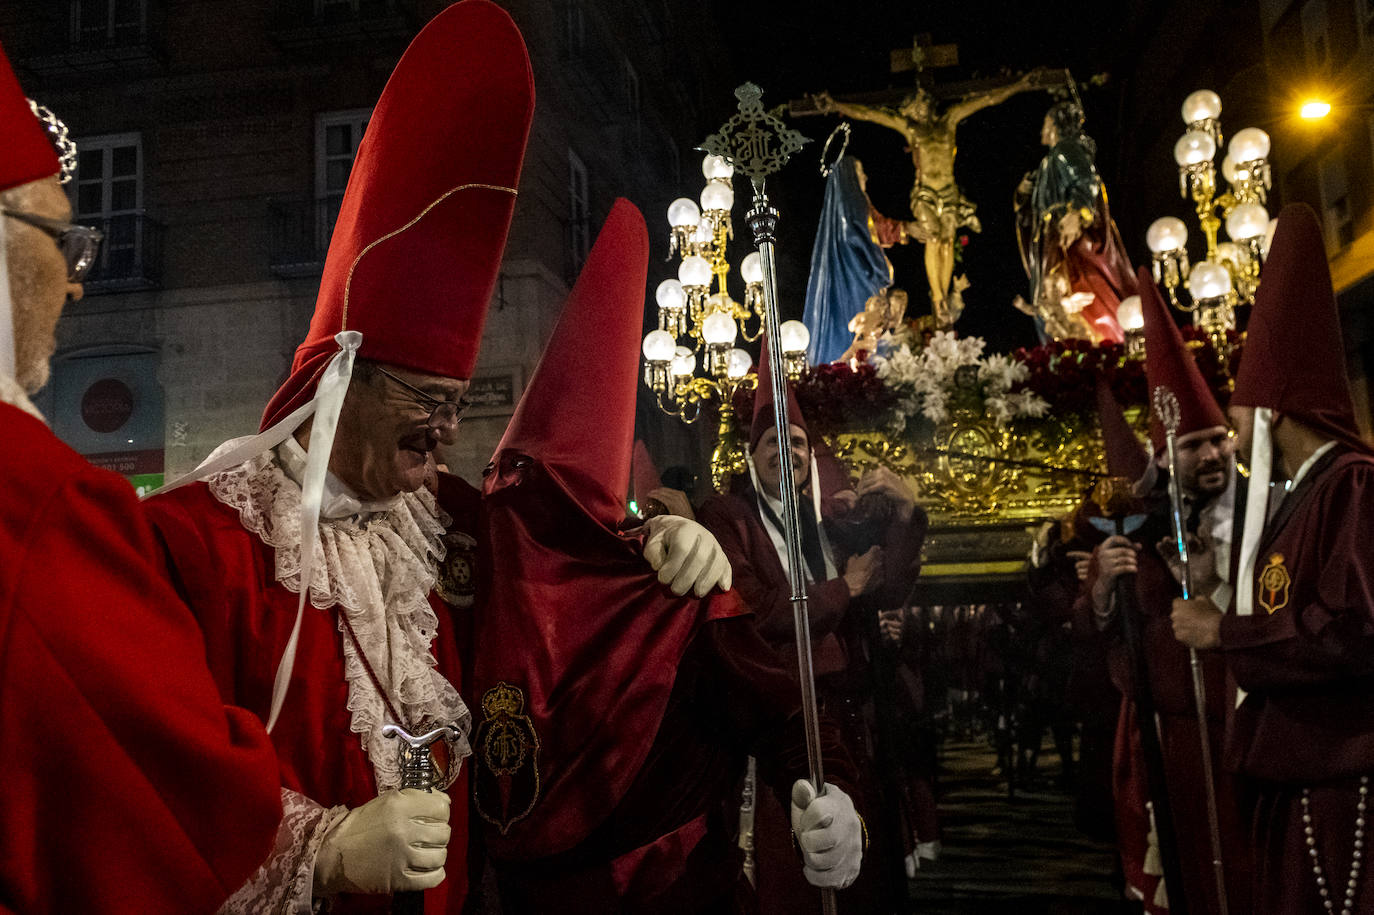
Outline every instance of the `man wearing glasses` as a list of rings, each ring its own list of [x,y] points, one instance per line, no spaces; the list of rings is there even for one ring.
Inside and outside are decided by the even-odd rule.
[[[52,113],[27,101],[0,50],[0,320],[0,657],[0,839],[0,912],[211,912],[258,866],[271,847],[281,813],[276,758],[260,722],[246,710],[224,706],[207,667],[196,621],[159,573],[154,537],[126,480],[90,465],[54,437],[29,399],[47,380],[57,320],[67,299],[79,299],[101,235],[70,223],[71,208],[61,187],[75,162],[75,148]]]
[[[446,7],[414,39],[390,77],[362,139],[330,245],[309,333],[296,352],[290,375],[265,409],[260,437],[228,444],[203,480],[146,502],[173,576],[204,629],[207,652],[223,696],[256,712],[268,725],[281,762],[284,819],[275,853],[231,902],[233,911],[304,911],[326,899],[334,912],[389,911],[394,893],[424,892],[426,911],[460,912],[466,895],[468,704],[460,694],[471,653],[470,617],[461,595],[437,594],[463,560],[459,532],[472,532],[480,494],[461,480],[441,474],[437,498],[427,487],[439,445],[454,443],[511,219],[533,104],[533,85],[523,40],[508,14],[487,0],[466,0]],[[723,556],[705,531],[679,518],[649,536],[645,556],[667,555],[658,576],[683,592],[694,585],[701,594],[730,574]],[[403,772],[392,724],[413,735],[443,733],[419,761],[428,790],[417,790]],[[331,450],[325,447],[336,388],[354,347],[358,356],[338,410]],[[322,477],[317,520],[312,489]],[[325,454],[328,469],[308,462]]]

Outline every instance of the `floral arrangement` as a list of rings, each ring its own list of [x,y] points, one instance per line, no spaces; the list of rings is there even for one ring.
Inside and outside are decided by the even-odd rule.
[[[1143,360],[1127,360],[1123,344],[1094,342],[1078,339],[1052,342],[1032,348],[1018,348],[1011,356],[1028,370],[1020,388],[1033,392],[1054,406],[1056,414],[1096,415],[1096,384],[1098,378],[1105,378],[1117,400],[1123,407],[1147,404],[1147,386]]]
[[[878,342],[878,352],[868,358],[877,376],[898,398],[888,431],[894,434],[904,433],[918,416],[935,424],[945,421],[953,410],[970,409],[984,414],[1001,426],[1015,419],[1044,416],[1050,404],[1040,395],[1022,384],[1030,378],[1027,366],[1004,355],[984,356],[985,340],[977,337],[959,337],[950,332],[940,331],[932,335],[923,347],[913,347],[914,340],[888,336]]]

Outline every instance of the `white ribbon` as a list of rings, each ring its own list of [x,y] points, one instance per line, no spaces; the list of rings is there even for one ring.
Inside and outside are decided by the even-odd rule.
[[[313,576],[319,523],[327,470],[341,410],[352,374],[355,358],[362,341],[362,333],[345,330],[334,337],[340,348],[322,373],[313,398],[267,430],[243,441],[223,454],[206,459],[192,472],[176,479],[144,497],[164,493],[232,468],[280,444],[294,432],[307,417],[314,416],[301,486],[301,538],[300,581],[297,613],[291,633],[276,671],[266,729],[272,731],[280,714],[293,671],[300,630]]]
[[[1255,411],[1253,423],[1249,478],[1244,523],[1240,546],[1240,556],[1236,583],[1236,613],[1241,616],[1254,615],[1254,576],[1262,533],[1268,516],[1268,500],[1272,475],[1273,444],[1272,439],[1272,409],[1258,406]]]
[[[1254,579],[1260,541],[1268,514],[1268,500],[1273,467],[1272,408],[1256,407],[1253,422],[1249,477],[1243,530],[1240,545],[1240,556],[1235,587],[1237,616],[1251,616],[1254,611]],[[1236,708],[1243,703],[1247,695],[1246,690],[1237,686]]]
[[[17,379],[14,326],[14,317],[7,263],[7,245],[5,227],[6,217],[0,216],[0,375]]]

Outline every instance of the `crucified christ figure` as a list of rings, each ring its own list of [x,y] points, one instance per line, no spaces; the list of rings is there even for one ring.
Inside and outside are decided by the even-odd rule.
[[[953,290],[954,242],[959,228],[966,227],[975,232],[982,230],[973,203],[964,197],[955,181],[953,169],[958,124],[978,110],[1002,103],[1015,94],[1042,86],[1040,71],[1033,71],[1011,83],[995,89],[966,96],[937,114],[933,97],[921,87],[896,109],[837,101],[826,91],[812,97],[820,113],[833,113],[882,125],[900,133],[906,140],[915,168],[915,181],[909,198],[918,239],[924,246],[924,260],[936,324],[948,329],[962,312],[961,290],[968,284],[962,280]]]

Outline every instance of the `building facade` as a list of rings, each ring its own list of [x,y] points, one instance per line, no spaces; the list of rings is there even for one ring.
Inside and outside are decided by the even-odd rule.
[[[61,322],[52,381],[37,401],[62,438],[88,457],[148,485],[191,469],[222,441],[256,431],[264,403],[287,375],[295,346],[306,332],[333,223],[370,110],[407,42],[445,3],[440,0],[13,0],[0,10],[0,36],[27,89],[66,120],[81,149],[77,175],[69,187],[77,221],[102,227],[107,238],[83,300],[69,306]],[[525,34],[537,83],[536,113],[508,247],[489,316],[462,442],[444,455],[453,470],[474,481],[489,459],[555,321],[564,298],[615,196],[626,196],[642,207],[652,226],[696,164],[701,99],[712,87],[710,61],[683,59],[684,38],[709,24],[662,0],[511,0],[505,4]]]

